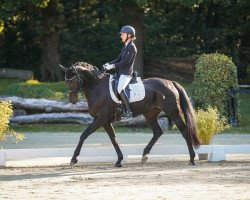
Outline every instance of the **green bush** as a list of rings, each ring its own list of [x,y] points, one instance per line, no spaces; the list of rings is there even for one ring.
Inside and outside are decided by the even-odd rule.
[[[194,81],[192,84],[193,92],[193,97],[195,102],[195,106],[200,108],[205,109],[210,106],[217,108],[221,116],[228,116],[228,102],[229,98],[228,93],[228,89],[232,88],[237,90],[239,87],[237,77],[237,69],[236,67],[230,58],[224,55],[215,53],[213,54],[205,54],[201,55],[197,62],[195,66],[195,70]]]

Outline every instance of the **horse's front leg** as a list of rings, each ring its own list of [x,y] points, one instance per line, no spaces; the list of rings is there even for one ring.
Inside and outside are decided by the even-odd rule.
[[[97,118],[94,119],[94,120],[89,126],[81,135],[77,146],[74,152],[74,154],[71,160],[71,161],[70,165],[72,166],[78,162],[77,157],[78,156],[79,156],[83,143],[88,136],[98,129],[101,125],[100,120]]]
[[[118,157],[118,160],[114,166],[117,167],[122,167],[121,162],[123,159],[123,155],[118,144],[115,133],[113,127],[109,122],[108,124],[106,124],[103,126],[106,131],[108,134],[115,149]]]

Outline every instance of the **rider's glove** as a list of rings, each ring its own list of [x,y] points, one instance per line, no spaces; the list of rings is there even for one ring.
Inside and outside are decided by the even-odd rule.
[[[103,65],[103,67],[105,70],[109,70],[115,68],[115,65],[113,64],[105,63],[107,64]]]
[[[109,63],[105,63],[102,67],[102,69],[105,69],[105,66],[108,65],[109,65]]]

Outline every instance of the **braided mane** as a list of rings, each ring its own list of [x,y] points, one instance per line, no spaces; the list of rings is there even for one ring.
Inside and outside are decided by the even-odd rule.
[[[76,67],[76,68],[80,74],[81,74],[88,78],[92,79],[97,77],[100,73],[99,69],[97,67],[85,62],[78,62],[72,65],[72,66]]]

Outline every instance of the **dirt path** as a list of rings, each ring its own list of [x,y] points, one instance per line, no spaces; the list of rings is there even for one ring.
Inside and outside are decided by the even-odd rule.
[[[87,164],[80,164],[72,168],[65,164],[47,165],[48,161],[51,164],[52,160],[39,161],[39,164],[31,164],[34,166],[18,166],[19,164],[12,163],[12,167],[0,168],[0,199],[61,199],[95,199],[109,199],[107,200],[118,199],[127,200],[134,199],[141,200],[164,199],[168,200],[185,199],[230,200],[228,199],[237,200],[235,199],[245,200],[250,199],[250,157],[240,159],[214,163],[202,162],[198,161],[198,165],[194,167],[188,166],[185,158],[174,158],[173,157],[160,161],[151,161],[143,165],[138,164],[139,160],[123,164],[123,168],[114,168],[111,163]]]

